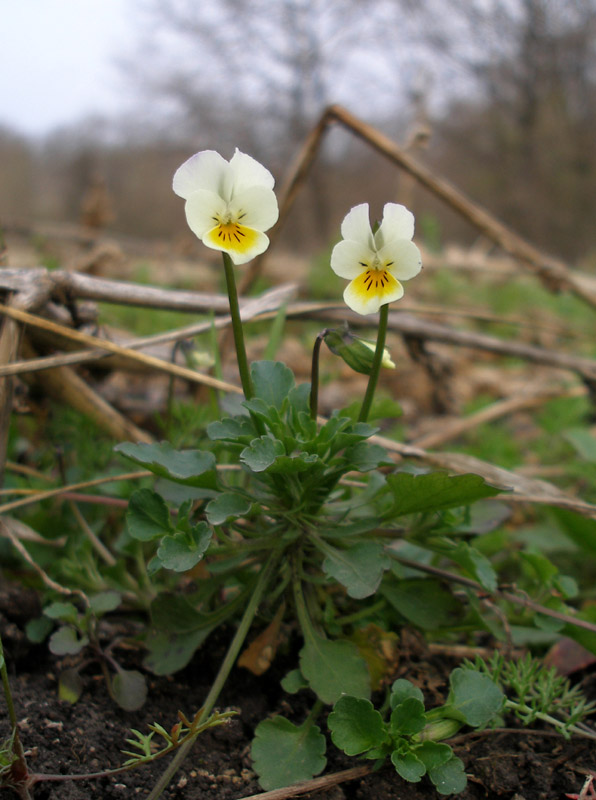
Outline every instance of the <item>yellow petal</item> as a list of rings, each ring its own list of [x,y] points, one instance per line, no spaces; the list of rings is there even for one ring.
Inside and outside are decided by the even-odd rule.
[[[402,297],[404,292],[403,287],[388,271],[384,270],[367,269],[357,277],[351,281],[344,292],[344,300],[351,309],[363,315],[375,313],[379,310],[380,306],[394,301]]]
[[[235,223],[220,224],[205,233],[202,240],[205,245],[211,248],[229,253],[235,264],[242,264],[263,252],[267,248],[269,241],[265,234],[252,228]]]

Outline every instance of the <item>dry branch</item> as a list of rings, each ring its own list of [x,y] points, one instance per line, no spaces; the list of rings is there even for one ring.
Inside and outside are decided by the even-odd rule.
[[[593,277],[573,272],[562,262],[542,252],[506,226],[478,204],[472,201],[447,181],[436,177],[425,167],[418,163],[402,148],[371,125],[364,122],[339,105],[332,105],[326,109],[307,137],[280,192],[280,213],[278,221],[268,235],[273,242],[288,216],[292,206],[309,173],[327,131],[333,124],[339,124],[372,147],[382,155],[402,169],[422,186],[445,203],[489,239],[536,274],[550,291],[558,292],[568,290],[592,306],[596,308],[596,282]],[[244,293],[261,271],[265,255],[255,261],[241,285]]]

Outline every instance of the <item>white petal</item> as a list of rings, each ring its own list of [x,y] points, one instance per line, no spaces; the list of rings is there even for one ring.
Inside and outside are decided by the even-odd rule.
[[[218,221],[218,217],[225,214],[227,210],[227,206],[224,200],[217,194],[211,191],[201,190],[192,193],[188,198],[185,205],[185,211],[188,224],[191,229],[196,236],[202,239],[206,232],[213,228]]]
[[[358,241],[347,240],[343,240],[334,246],[331,256],[330,265],[333,271],[342,278],[353,279],[360,275],[375,258],[375,254],[366,247],[366,245]]]
[[[353,207],[344,219],[341,226],[341,234],[344,239],[360,242],[370,249],[373,245],[372,233],[369,218],[369,205],[366,203]]]
[[[229,164],[218,152],[207,150],[195,154],[180,166],[173,177],[173,189],[176,194],[186,199],[194,192],[198,190],[208,190],[221,195],[225,176],[229,169]]]
[[[411,240],[414,233],[414,215],[403,205],[393,203],[389,203],[384,206],[383,219],[380,227],[375,236],[375,240],[378,248],[396,239],[400,239]]]
[[[254,186],[234,195],[229,205],[229,209],[233,219],[243,225],[262,231],[267,230],[273,226],[278,219],[279,213],[277,199],[273,190],[260,186]]]
[[[390,242],[379,251],[378,256],[381,263],[390,273],[400,280],[406,280],[412,278],[420,272],[421,268],[421,255],[419,249],[413,242],[403,239]]]
[[[230,162],[231,172],[233,179],[233,194],[240,192],[247,188],[259,186],[269,189],[273,189],[274,183],[274,179],[271,173],[262,165],[250,156],[236,149],[235,153]]]

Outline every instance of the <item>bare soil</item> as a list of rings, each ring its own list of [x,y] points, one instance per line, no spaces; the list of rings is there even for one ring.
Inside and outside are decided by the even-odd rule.
[[[22,630],[27,617],[35,614],[37,604],[33,594],[0,588],[0,623],[23,744],[31,771],[62,775],[86,773],[119,766],[125,759],[121,752],[132,727],[147,733],[149,723],[158,722],[170,730],[179,708],[189,717],[200,707],[224,655],[230,632],[213,635],[185,669],[171,677],[148,676],[150,685],[148,701],[138,712],[124,712],[109,698],[104,680],[95,664],[84,671],[85,689],[80,701],[73,705],[57,699],[57,676],[63,664],[42,645],[30,646]],[[172,800],[234,800],[261,792],[250,762],[250,746],[255,726],[269,714],[282,713],[298,723],[306,716],[311,699],[304,693],[290,697],[281,690],[279,680],[296,662],[290,643],[268,672],[260,678],[241,668],[234,669],[217,707],[238,709],[239,714],[226,725],[202,735],[163,797]],[[587,740],[566,741],[548,730],[465,733],[453,741],[457,755],[465,761],[469,782],[461,800],[554,800],[579,793],[588,773],[596,768],[596,747]],[[85,800],[96,797],[111,800],[146,797],[166,766],[165,760],[117,776],[83,781],[39,782],[33,789],[34,800]],[[431,654],[417,636],[403,632],[403,649],[393,678],[406,677],[421,687],[430,705],[442,702],[454,660],[444,655]],[[418,784],[405,783],[390,767],[321,792],[334,800],[435,800],[439,797],[425,778]],[[348,769],[362,762],[345,757],[329,743],[327,773]],[[580,678],[586,695],[596,695],[596,674],[584,673]],[[9,733],[5,711],[0,715],[0,737]],[[131,650],[129,666],[138,666],[139,653]],[[0,789],[0,798],[13,796],[12,789]]]

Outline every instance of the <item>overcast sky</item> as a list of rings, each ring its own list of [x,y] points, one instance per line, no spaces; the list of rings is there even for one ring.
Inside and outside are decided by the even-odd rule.
[[[2,43],[0,47],[0,124],[27,135],[42,135],[64,123],[71,123],[92,112],[113,112],[125,107],[127,98],[123,96],[122,81],[113,62],[128,51],[134,39],[134,0],[0,0]]]

